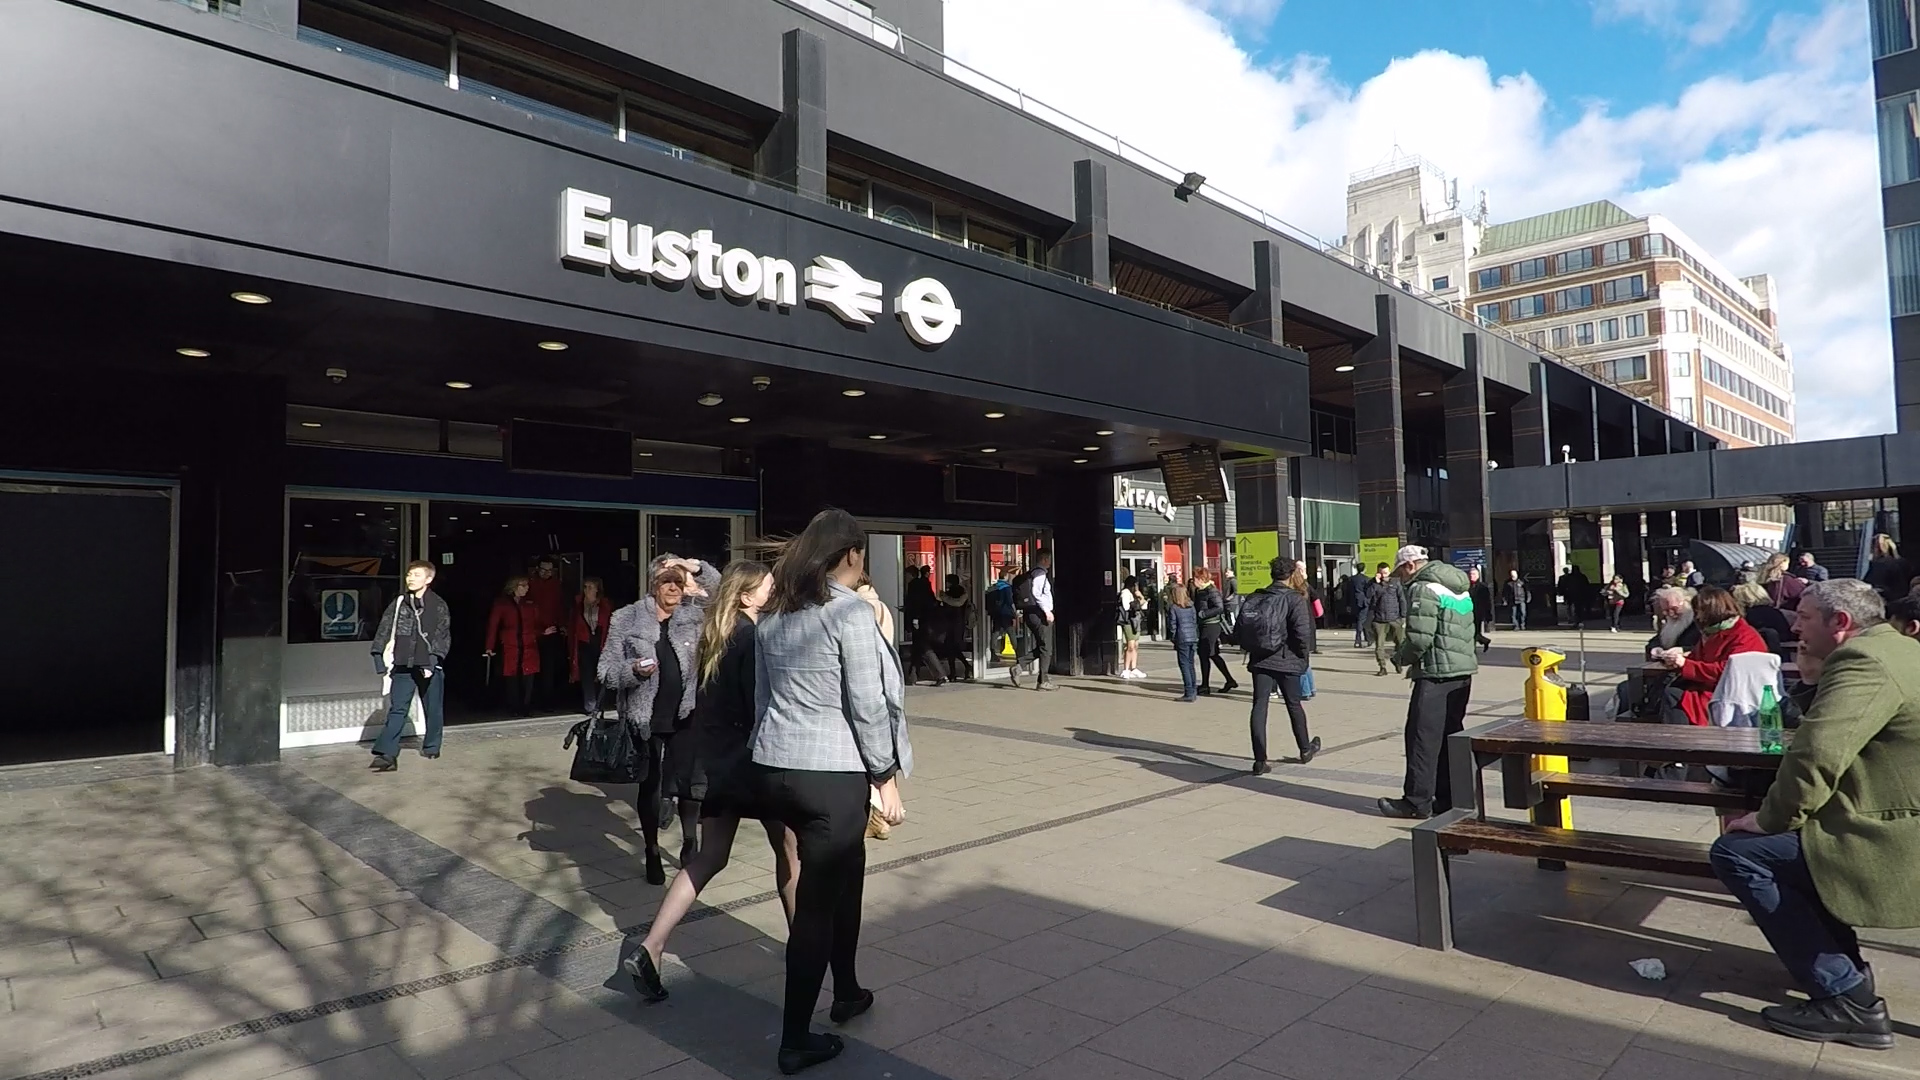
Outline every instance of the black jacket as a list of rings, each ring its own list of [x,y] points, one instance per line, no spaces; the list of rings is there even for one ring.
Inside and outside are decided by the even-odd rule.
[[[1403,620],[1407,617],[1408,607],[1405,591],[1398,581],[1390,578],[1384,583],[1375,582],[1376,587],[1372,600],[1372,617],[1375,622],[1388,623]]]
[[[1223,595],[1217,587],[1210,585],[1205,587],[1194,589],[1191,596],[1197,621],[1204,627],[1209,626],[1217,630],[1226,609]]]
[[[1355,614],[1370,615],[1378,585],[1373,579],[1364,575],[1356,574],[1349,577],[1349,587],[1351,607]]]
[[[717,669],[712,679],[698,686],[696,693],[697,727],[711,738],[729,739],[743,742],[751,732],[755,718],[755,622],[744,615],[739,615],[728,637]],[[699,680],[701,672],[687,672],[687,678]]]
[[[418,617],[404,590],[387,608],[372,639],[370,652],[376,659],[376,668],[383,672],[389,664],[404,665],[411,661],[405,654],[405,640],[416,634],[425,641],[431,656],[430,667],[440,667],[451,650],[450,610],[443,598],[429,588],[422,592]],[[387,651],[390,641],[394,650],[390,658]]]
[[[1247,601],[1272,605],[1272,612],[1286,625],[1285,643],[1279,650],[1268,653],[1254,653],[1249,655],[1249,668],[1253,670],[1296,675],[1304,673],[1308,668],[1315,637],[1315,628],[1309,599],[1283,584],[1276,583],[1251,595]]]
[[[1470,586],[1469,593],[1473,607],[1474,615],[1477,622],[1493,622],[1493,600],[1491,590],[1487,582],[1483,580]]]

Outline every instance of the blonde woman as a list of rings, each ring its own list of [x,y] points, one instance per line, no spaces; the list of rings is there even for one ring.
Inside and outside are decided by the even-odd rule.
[[[1862,576],[1886,601],[1905,597],[1911,590],[1912,571],[1891,536],[1883,533],[1875,535],[1871,540],[1869,565]]]
[[[755,626],[774,584],[770,570],[762,563],[742,560],[729,565],[721,577],[714,600],[704,613],[697,653],[693,747],[706,777],[697,854],[676,875],[640,947],[622,963],[649,1002],[667,998],[659,967],[668,938],[706,884],[727,866],[737,830],[743,819],[760,819],[774,853],[776,882],[789,923],[792,918],[798,867],[795,834],[763,812],[759,805],[748,742],[754,723],[755,673]]]
[[[1783,553],[1775,553],[1762,566],[1756,574],[1756,583],[1765,590],[1768,603],[1784,612],[1791,613],[1797,609],[1807,582],[1790,572],[1790,559]]]

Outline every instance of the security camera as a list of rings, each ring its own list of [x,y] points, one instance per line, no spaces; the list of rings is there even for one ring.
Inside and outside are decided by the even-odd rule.
[[[763,375],[755,376],[751,379],[751,385],[758,391],[763,391],[769,388],[772,381],[770,377]]]
[[[1147,445],[1150,447],[1156,447],[1161,444],[1160,440],[1156,437],[1147,439]]]
[[[336,384],[343,383],[348,378],[348,373],[345,368],[335,367],[331,367],[326,370],[326,377]]]

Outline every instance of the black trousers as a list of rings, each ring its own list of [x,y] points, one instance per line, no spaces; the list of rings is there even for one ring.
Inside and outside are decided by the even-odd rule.
[[[845,1001],[861,996],[855,965],[861,919],[870,785],[866,774],[776,769],[755,765],[766,812],[795,832],[802,868],[786,955],[787,967],[781,1045],[795,1047],[806,1045],[811,1020],[827,968],[834,972],[834,998]]]
[[[1219,623],[1201,624],[1198,660],[1199,687],[1204,690],[1209,688],[1212,669],[1217,666],[1223,678],[1223,688],[1238,685],[1220,651],[1223,629]]]
[[[592,715],[600,709],[603,695],[603,689],[598,676],[598,667],[602,646],[596,641],[581,641],[577,647],[583,714]]]
[[[536,675],[506,675],[502,677],[502,690],[505,704],[519,716],[529,716],[531,712],[535,681],[540,676]]]
[[[1034,662],[1036,675],[1042,679],[1050,678],[1050,668],[1052,652],[1052,626],[1043,613],[1037,610],[1022,612],[1022,621],[1031,645],[1027,658]]]
[[[560,690],[565,686],[568,663],[567,649],[563,635],[557,633],[542,636],[539,640],[540,670],[536,677],[539,681],[539,689],[535,699],[543,708],[558,705],[560,701]]]
[[[1405,733],[1406,766],[1404,796],[1419,812],[1437,814],[1453,809],[1446,737],[1463,729],[1471,692],[1471,677],[1442,680],[1417,679],[1413,682]]]
[[[1311,740],[1306,712],[1303,703],[1302,676],[1295,674],[1286,674],[1254,669],[1252,673],[1252,702],[1250,728],[1253,760],[1257,763],[1268,762],[1267,720],[1270,697],[1277,689],[1283,698],[1297,746],[1303,755]]]

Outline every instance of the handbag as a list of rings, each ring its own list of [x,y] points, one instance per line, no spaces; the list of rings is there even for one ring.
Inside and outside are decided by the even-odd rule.
[[[610,722],[597,715],[572,725],[563,741],[563,748],[575,749],[569,777],[576,782],[591,784],[637,784],[646,778],[648,759],[639,749],[629,724],[617,716]]]
[[[1313,673],[1310,668],[1301,674],[1300,680],[1301,686],[1301,695],[1303,699],[1312,698],[1315,694]]]

